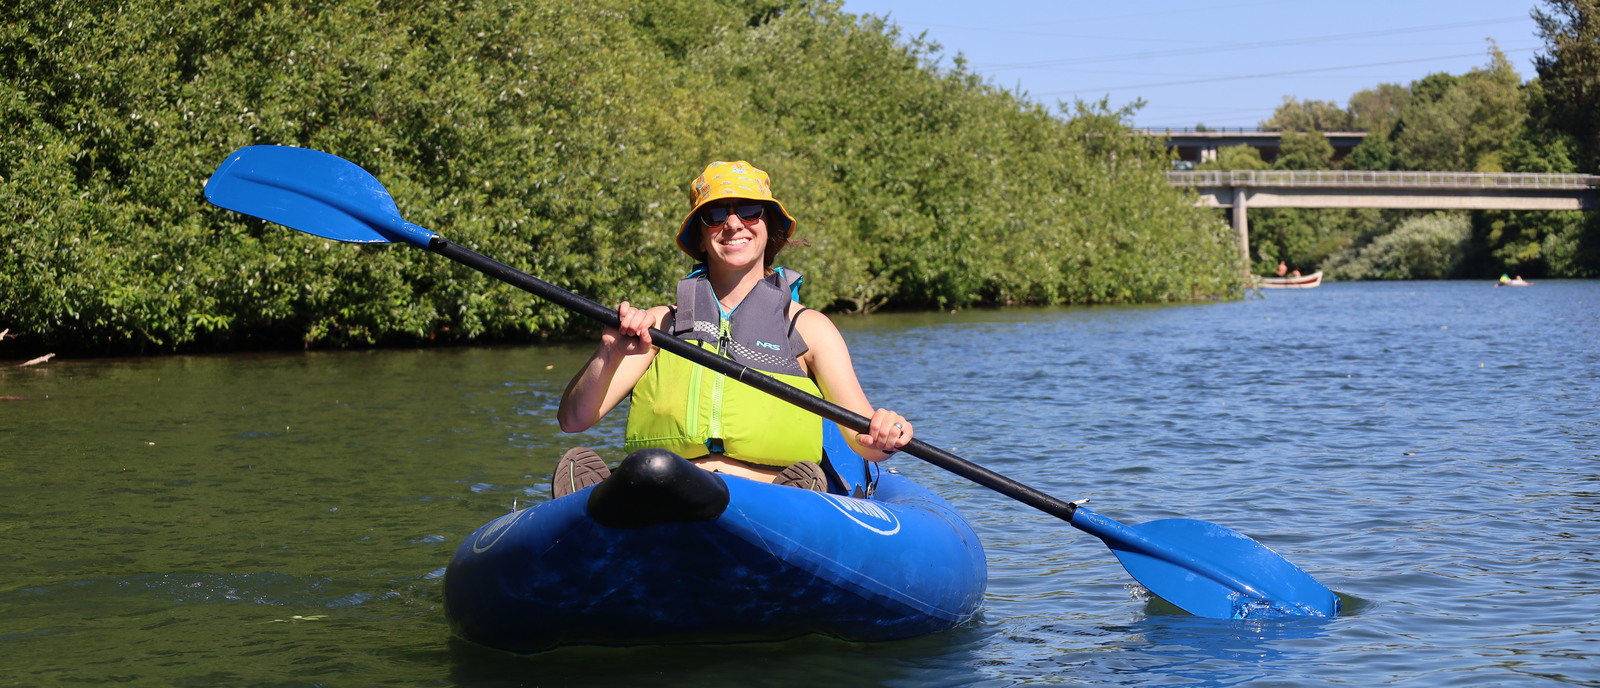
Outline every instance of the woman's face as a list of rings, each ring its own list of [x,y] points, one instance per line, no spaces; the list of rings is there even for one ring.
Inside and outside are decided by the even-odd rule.
[[[764,267],[764,258],[768,237],[765,204],[740,198],[708,203],[697,212],[697,220],[700,224],[700,247],[705,253],[708,264],[720,263],[728,267],[745,267],[752,264]]]

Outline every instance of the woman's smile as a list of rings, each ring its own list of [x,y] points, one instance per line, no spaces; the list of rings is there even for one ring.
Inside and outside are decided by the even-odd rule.
[[[742,221],[736,216],[731,216],[725,225],[707,230],[706,236],[708,243],[716,245],[705,248],[714,250],[725,259],[743,261],[746,254],[754,254],[759,260],[764,247],[765,226],[763,220],[758,219],[747,222]]]

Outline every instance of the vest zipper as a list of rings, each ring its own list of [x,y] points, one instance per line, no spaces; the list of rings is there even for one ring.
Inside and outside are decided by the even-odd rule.
[[[722,411],[724,387],[726,379],[725,375],[718,374],[713,376],[713,382],[710,425],[708,434],[709,438],[719,439],[723,438],[722,417]],[[731,327],[727,318],[721,317],[719,321],[719,329],[717,349],[720,356],[731,359],[728,349],[731,342]]]

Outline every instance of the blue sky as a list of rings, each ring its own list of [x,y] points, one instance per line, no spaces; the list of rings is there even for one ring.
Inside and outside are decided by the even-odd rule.
[[[1536,76],[1532,59],[1545,49],[1529,11],[1544,4],[1533,0],[1346,0],[1342,2],[1311,2],[1300,0],[1152,0],[1129,2],[1058,0],[844,0],[845,12],[886,16],[907,35],[922,34],[943,46],[946,64],[959,52],[971,68],[1003,88],[1024,90],[1032,100],[1051,105],[1059,101],[1108,99],[1115,108],[1141,98],[1147,103],[1134,117],[1134,125],[1158,128],[1217,127],[1252,127],[1269,117],[1285,96],[1347,104],[1350,95],[1384,82],[1406,85],[1431,73],[1463,74],[1488,64],[1488,39],[1493,39],[1525,82]]]

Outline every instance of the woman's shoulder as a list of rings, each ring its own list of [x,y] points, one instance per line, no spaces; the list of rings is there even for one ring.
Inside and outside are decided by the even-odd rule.
[[[827,315],[819,311],[808,308],[797,302],[790,303],[789,317],[793,320],[795,329],[803,335],[809,343],[816,341],[818,336],[840,337],[837,328]]]
[[[807,307],[797,301],[790,300],[787,313],[789,318],[798,322],[819,319],[826,321],[828,320],[827,316],[813,309]]]

